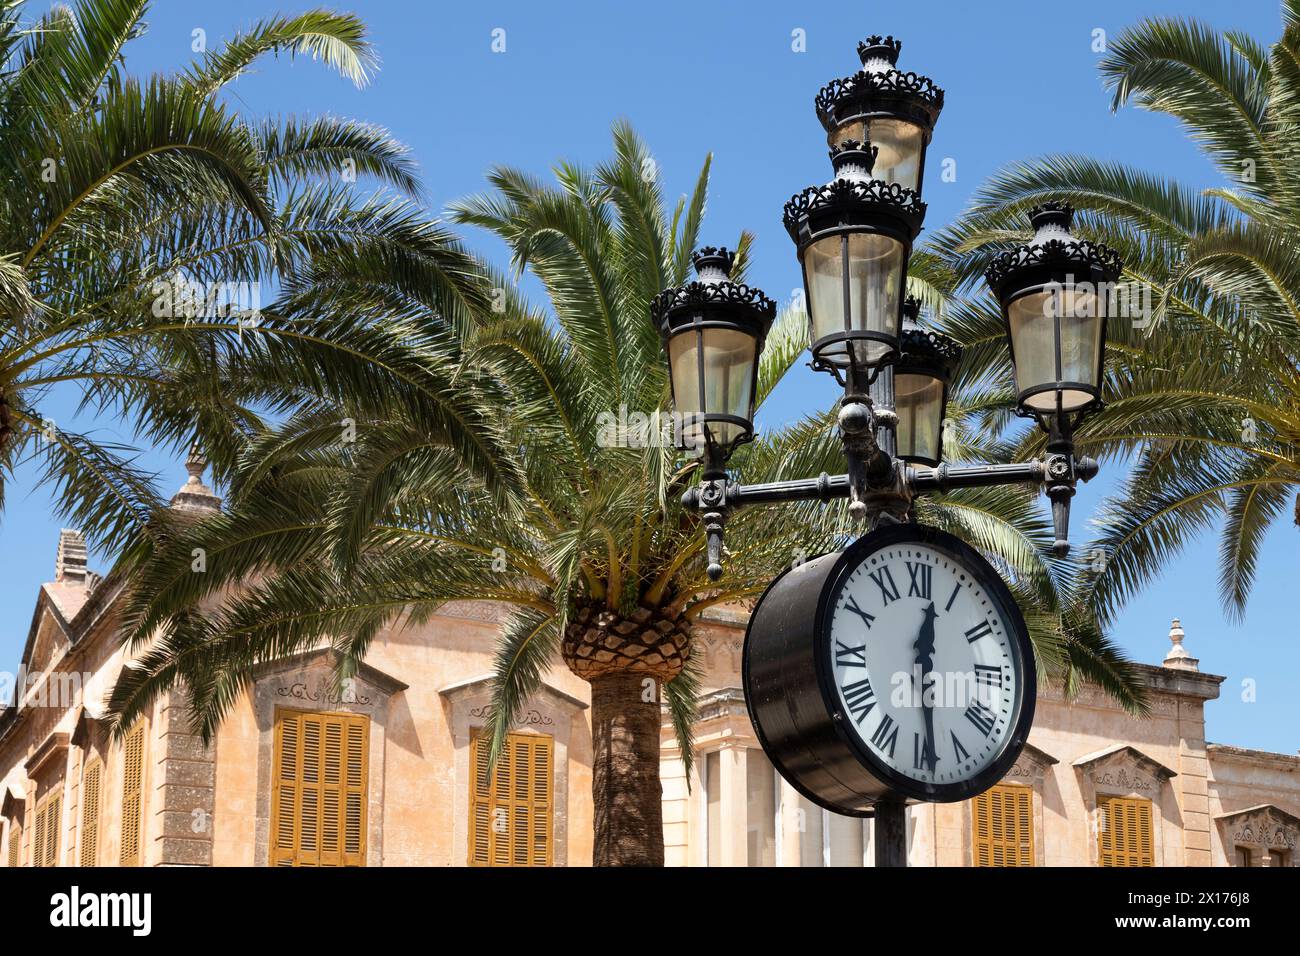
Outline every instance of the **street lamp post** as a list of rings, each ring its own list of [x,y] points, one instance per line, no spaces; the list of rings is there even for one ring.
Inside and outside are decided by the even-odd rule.
[[[1056,554],[1067,553],[1070,503],[1076,484],[1098,474],[1097,461],[1075,455],[1073,434],[1084,416],[1100,407],[1108,289],[1123,269],[1115,251],[1070,235],[1073,211],[1066,203],[1049,201],[1031,210],[1031,241],[997,257],[985,278],[1001,305],[1017,392],[1017,413],[1035,419],[1048,435],[1044,456],[1022,463],[950,465],[943,461],[942,432],[948,388],[962,355],[958,344],[938,333],[902,323],[919,316],[916,301],[905,299],[907,264],[926,210],[920,194],[925,153],[944,95],[928,78],[896,70],[900,42],[874,36],[858,47],[864,70],[824,87],[815,103],[828,135],[834,179],[796,194],[785,206],[783,223],[796,245],[805,285],[813,369],[829,372],[844,389],[837,420],[847,465],[844,473],[746,486],[727,473],[726,462],[738,443],[752,439],[753,376],[775,305],[760,291],[729,282],[727,253],[706,248],[696,260],[700,281],[661,293],[651,308],[670,363],[675,409],[685,423],[682,444],[703,444],[702,481],[683,495],[683,505],[701,515],[707,536],[709,577],[721,577],[726,519],[737,508],[797,501],[849,499],[850,512],[872,527],[909,521],[914,497],[968,487],[1021,484],[1042,487],[1052,503]],[[903,802],[892,800],[877,805],[877,865],[903,865]]]

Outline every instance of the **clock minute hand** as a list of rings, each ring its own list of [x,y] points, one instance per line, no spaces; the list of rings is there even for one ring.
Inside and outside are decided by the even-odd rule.
[[[914,647],[916,654],[916,664],[920,671],[923,715],[926,731],[922,760],[930,772],[934,772],[937,756],[934,749],[933,716],[933,706],[925,703],[925,693],[933,667],[933,657],[935,649],[935,630],[934,623],[937,616],[934,604],[932,601],[925,609],[924,616]]]

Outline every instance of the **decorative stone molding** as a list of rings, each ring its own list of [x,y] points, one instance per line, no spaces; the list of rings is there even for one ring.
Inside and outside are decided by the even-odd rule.
[[[728,671],[739,671],[743,641],[743,635],[716,630],[709,630],[696,626],[692,642],[692,654],[699,654],[705,667],[711,669],[718,668]]]
[[[1130,745],[1116,745],[1075,759],[1073,765],[1085,774],[1097,791],[1115,795],[1131,795],[1157,799],[1165,783],[1178,774]]]
[[[697,703],[697,723],[702,724],[707,722],[725,718],[744,717],[748,720],[748,713],[743,692],[740,688],[732,687],[718,690],[701,696]],[[667,713],[667,704],[663,706]]]
[[[364,662],[341,691],[334,689],[334,670],[337,654],[327,647],[265,664],[255,670],[251,695],[258,732],[258,752],[254,866],[268,866],[270,854],[274,752],[275,716],[277,710],[357,714],[370,717],[369,763],[366,829],[366,866],[380,866],[383,862],[383,828],[386,737],[392,698],[408,688],[406,684]]]
[[[1041,783],[1044,777],[1059,760],[1032,744],[1026,743],[1020,755],[1005,776],[1006,782]]]
[[[508,617],[509,613],[503,605],[489,602],[471,601],[451,601],[439,607],[436,616],[495,624],[503,622]]]
[[[589,706],[586,702],[543,683],[520,711],[512,730],[548,736],[553,740],[552,834],[554,866],[563,866],[568,864],[569,751],[575,742],[575,735],[589,733],[584,712]],[[473,735],[485,726],[490,707],[492,675],[485,674],[440,688],[454,745],[452,784],[453,817],[452,866],[467,866],[469,847],[469,805],[474,769],[470,764]]]
[[[1300,818],[1272,804],[1264,804],[1219,815],[1215,818],[1220,825],[1226,846],[1230,848],[1243,847],[1261,851],[1266,859],[1270,850],[1293,854],[1300,839]],[[1235,864],[1236,854],[1230,852],[1229,859]],[[1295,865],[1294,854],[1290,864]]]

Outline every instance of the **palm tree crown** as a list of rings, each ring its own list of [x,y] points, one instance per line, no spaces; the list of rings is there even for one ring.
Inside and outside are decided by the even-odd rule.
[[[123,48],[144,30],[145,0],[84,0],[71,9],[60,5],[26,28],[23,3],[10,1],[0,19],[0,158],[9,172],[0,188],[0,488],[22,461],[34,461],[62,516],[83,529],[92,544],[112,551],[157,532],[166,519],[150,475],[134,464],[135,451],[65,429],[42,412],[52,390],[75,393],[85,410],[126,424],[145,443],[181,449],[198,436],[220,475],[230,472],[237,449],[271,417],[334,406],[344,394],[371,396],[374,408],[415,361],[401,343],[406,332],[394,301],[435,299],[441,311],[455,313],[454,297],[475,289],[456,278],[467,262],[444,232],[418,215],[414,167],[402,146],[376,127],[341,119],[248,120],[220,102],[222,88],[268,52],[311,55],[360,85],[375,64],[359,19],[322,11],[264,20],[176,75],[139,80],[125,72]],[[261,304],[262,289],[276,292],[276,300]],[[411,375],[429,376],[422,363]]]
[[[1238,32],[1219,33],[1199,22],[1182,19],[1145,20],[1114,38],[1100,65],[1116,109],[1128,103],[1176,117],[1223,176],[1223,185],[1200,192],[1138,168],[1076,156],[1050,156],[1005,170],[982,188],[970,213],[937,235],[931,248],[963,285],[972,282],[994,254],[1023,238],[1024,211],[1046,197],[1065,198],[1081,209],[1082,232],[1121,250],[1131,286],[1121,291],[1108,328],[1106,410],[1086,424],[1077,437],[1086,452],[1122,461],[1133,455],[1134,469],[1119,494],[1103,505],[1099,539],[1088,549],[1097,567],[1090,586],[1094,609],[1106,620],[1204,529],[1219,526],[1220,590],[1229,613],[1243,614],[1256,570],[1260,545],[1269,526],[1288,510],[1300,525],[1300,498],[1287,507],[1300,488],[1300,372],[1300,256],[1293,238],[1300,219],[1300,153],[1294,133],[1300,123],[1300,2],[1286,0],[1282,37],[1269,48]],[[972,347],[967,354],[990,381],[1000,382],[995,355],[1001,343],[1000,318],[988,300],[977,300],[950,315],[949,330]]]

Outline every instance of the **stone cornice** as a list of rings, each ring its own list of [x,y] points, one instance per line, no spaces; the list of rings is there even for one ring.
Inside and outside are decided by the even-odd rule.
[[[253,668],[251,673],[254,680],[303,668],[320,661],[326,661],[331,667],[337,661],[338,653],[329,648],[321,648],[265,662]],[[409,685],[370,665],[363,662],[357,665],[356,676],[382,691],[390,695],[406,690]]]
[[[701,723],[709,720],[740,715],[747,715],[747,708],[742,689],[734,687],[720,689],[701,696],[698,702],[696,721]]]
[[[493,674],[485,674],[453,683],[438,689],[438,695],[454,700],[490,690]],[[550,697],[572,709],[585,710],[589,708],[589,704],[546,683],[541,683],[535,693]]]
[[[1300,755],[1278,753],[1209,742],[1205,748],[1210,759],[1230,759],[1250,764],[1254,766],[1291,772],[1300,771]]]
[[[38,773],[42,766],[57,756],[67,751],[69,740],[69,734],[65,732],[57,732],[49,735],[32,754],[25,764],[25,769],[29,777],[33,777]]]

